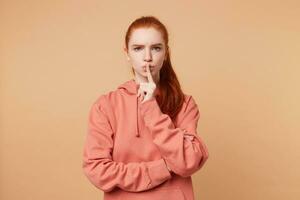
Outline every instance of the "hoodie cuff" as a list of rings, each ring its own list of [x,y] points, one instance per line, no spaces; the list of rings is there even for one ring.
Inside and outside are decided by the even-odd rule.
[[[172,176],[166,165],[165,161],[161,158],[161,159],[148,162],[146,162],[146,164],[148,171],[149,176],[152,185],[158,185],[164,182],[169,179],[171,179]]]

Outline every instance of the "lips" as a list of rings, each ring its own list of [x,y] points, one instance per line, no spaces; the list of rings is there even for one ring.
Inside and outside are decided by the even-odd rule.
[[[150,69],[151,68],[155,67],[153,65],[149,65]],[[143,68],[146,68],[146,65],[144,65]]]
[[[151,65],[149,66],[150,70],[153,70],[154,66]],[[143,70],[146,71],[146,66],[143,66]]]

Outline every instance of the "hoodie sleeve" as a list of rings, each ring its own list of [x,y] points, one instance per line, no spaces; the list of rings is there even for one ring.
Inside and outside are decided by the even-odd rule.
[[[153,141],[159,149],[169,168],[175,173],[183,177],[187,177],[190,176],[202,167],[208,158],[209,156],[207,147],[200,136],[197,133],[197,125],[200,115],[197,105],[191,95],[187,95],[184,103],[178,115],[176,126],[168,115],[161,112],[160,108],[155,98],[147,100],[140,105],[141,114],[143,115],[145,124],[150,130]]]
[[[146,162],[135,162],[125,163],[113,161],[111,155],[113,148],[113,132],[107,116],[104,111],[104,98],[100,98],[100,101],[94,103],[90,111],[88,121],[88,129],[84,146],[82,167],[85,175],[93,185],[105,192],[109,192],[118,187],[126,191],[135,192],[148,190],[162,183],[171,178],[171,175],[163,158],[157,160]]]

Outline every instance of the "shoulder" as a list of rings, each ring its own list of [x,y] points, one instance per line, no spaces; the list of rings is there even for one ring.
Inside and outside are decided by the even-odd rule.
[[[115,89],[108,90],[99,94],[98,95],[94,101],[94,103],[99,104],[109,104],[107,103],[111,102],[120,95],[120,90],[119,92],[118,88],[113,88]]]
[[[196,106],[196,107],[198,106],[196,101],[194,97],[192,96],[194,95],[184,93],[184,102],[182,106],[182,110],[185,111],[186,111],[187,108],[192,106]]]
[[[106,112],[104,113],[110,112],[111,106],[110,100],[112,95],[113,95],[114,91],[110,91],[105,93],[100,94],[99,93],[97,97],[95,97],[97,98],[93,100],[92,104],[92,108],[100,109],[101,111]]]
[[[193,96],[193,95],[184,93],[184,101],[179,112],[175,121],[176,124],[180,124],[188,115],[198,115],[199,113],[198,106]]]
[[[99,105],[97,106],[102,105],[108,104],[107,103],[107,94],[105,93],[106,94],[102,93],[104,94],[98,94],[98,95],[95,100],[94,100],[92,104],[95,105]]]

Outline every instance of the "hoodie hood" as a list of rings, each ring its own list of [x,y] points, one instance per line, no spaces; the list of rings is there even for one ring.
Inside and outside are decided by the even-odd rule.
[[[136,137],[138,137],[140,136],[139,131],[139,121],[138,123],[139,118],[137,117],[139,117],[138,101],[139,101],[137,95],[138,90],[139,88],[139,84],[136,83],[134,79],[130,79],[132,80],[129,80],[117,87],[119,88],[116,89],[124,89],[126,93],[130,95],[134,95],[135,97],[135,111],[136,127]]]
[[[127,81],[118,86],[118,89],[125,89],[125,90],[128,94],[135,95],[137,94],[139,88],[139,84],[136,83],[134,79],[131,79]]]

